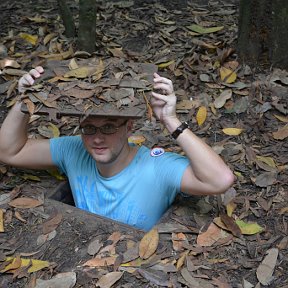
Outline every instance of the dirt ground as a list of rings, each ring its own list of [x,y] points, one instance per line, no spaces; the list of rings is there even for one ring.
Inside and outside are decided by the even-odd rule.
[[[83,214],[79,219],[65,206],[61,226],[54,224],[58,232],[55,240],[45,242],[38,246],[32,244],[47,219],[56,219],[58,214],[45,205],[40,209],[13,209],[5,203],[0,206],[4,212],[5,232],[0,234],[0,272],[5,266],[5,257],[27,253],[34,258],[57,263],[48,269],[29,274],[25,270],[16,274],[0,273],[0,287],[35,287],[36,279],[49,279],[58,273],[73,271],[78,275],[76,287],[101,287],[97,281],[107,272],[122,271],[125,275],[112,287],[168,287],[168,277],[170,287],[217,287],[224,288],[273,287],[281,288],[288,287],[288,264],[287,260],[288,238],[287,214],[288,178],[288,143],[287,139],[288,93],[288,76],[286,71],[259,66],[255,69],[239,62],[235,50],[237,38],[238,1],[151,1],[124,1],[104,2],[99,5],[97,24],[97,50],[94,56],[101,57],[114,56],[137,62],[146,62],[158,65],[159,73],[172,79],[179,103],[177,111],[180,118],[189,122],[194,133],[201,137],[222,156],[234,172],[237,179],[224,200],[232,211],[232,219],[256,223],[264,229],[260,232],[235,236],[235,226],[228,224],[229,236],[201,247],[198,235],[206,231],[213,220],[224,213],[228,206],[221,204],[219,197],[181,198],[164,217],[159,225],[160,243],[153,263],[142,263],[137,271],[126,270],[121,266],[95,268],[84,270],[78,267],[91,258],[87,253],[87,246],[95,237],[105,245],[116,244],[118,254],[124,253],[131,241],[137,243],[145,233],[116,226],[106,226],[101,221],[89,231],[90,215]],[[68,48],[70,43],[63,35],[63,27],[57,13],[56,1],[25,1],[1,1],[0,43],[8,49],[1,54],[2,58],[21,59],[21,69],[28,71],[32,63],[41,63],[35,52],[48,50],[53,54]],[[49,171],[34,171],[2,166],[0,172],[1,181],[0,204],[2,194],[9,193],[20,186],[22,195],[43,200],[61,181],[58,174]],[[168,150],[182,152],[157,122],[151,124],[145,116],[135,126],[135,135],[145,137],[144,144],[150,147],[161,146]],[[36,46],[16,37],[19,32],[37,35],[42,39],[49,33],[56,33],[57,38],[54,44],[41,42]],[[41,118],[31,124],[29,131],[31,137],[45,137],[39,128],[47,123],[48,118]],[[232,69],[236,74],[238,80],[228,82],[221,75],[220,67]],[[74,128],[72,119],[66,126],[62,124],[63,119],[56,124],[62,135],[70,135]],[[14,94],[7,100],[6,91],[1,96],[0,118],[4,118],[8,110],[7,104]],[[191,28],[192,23],[204,27],[222,27],[218,32],[208,33]],[[106,239],[115,231],[120,231],[122,235],[131,234],[120,241]],[[203,124],[199,124],[199,107],[206,107],[207,114]],[[243,129],[237,135],[222,132],[226,128]],[[149,268],[156,264],[160,265],[161,274],[154,275]],[[165,259],[178,266],[178,270],[169,270]],[[73,15],[77,18],[77,4],[70,2]],[[0,85],[15,77],[4,75],[1,79]],[[50,21],[44,24],[37,20],[41,15]],[[184,244],[180,248],[176,245],[177,241]]]

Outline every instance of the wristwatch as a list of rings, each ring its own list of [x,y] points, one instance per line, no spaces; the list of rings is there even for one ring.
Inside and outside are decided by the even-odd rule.
[[[179,138],[178,137],[185,129],[189,128],[189,126],[187,122],[184,122],[170,135],[175,139]]]

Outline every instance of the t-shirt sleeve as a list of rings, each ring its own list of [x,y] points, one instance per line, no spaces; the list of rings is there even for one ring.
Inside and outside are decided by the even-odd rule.
[[[158,160],[155,164],[155,168],[158,180],[162,181],[162,185],[167,185],[170,187],[174,188],[176,192],[181,192],[181,183],[183,175],[190,162],[188,158],[179,154],[166,152],[164,155],[159,157],[159,162]]]
[[[73,162],[73,155],[75,155],[75,151],[77,152],[81,145],[83,145],[80,136],[61,136],[63,137],[54,138],[50,139],[50,148],[52,160],[53,162],[58,168],[61,172],[67,175],[67,167],[66,163],[71,163],[72,160]]]

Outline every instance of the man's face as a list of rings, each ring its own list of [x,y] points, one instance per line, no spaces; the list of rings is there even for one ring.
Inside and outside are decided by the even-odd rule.
[[[105,164],[109,164],[114,162],[128,146],[128,134],[131,130],[132,127],[131,120],[115,118],[98,117],[94,117],[90,116],[82,122],[80,126],[82,131],[82,139],[85,147],[89,153],[94,159],[98,163]],[[102,127],[95,131],[95,127]],[[105,133],[112,133],[110,134],[103,134]],[[102,132],[99,130],[102,129]]]

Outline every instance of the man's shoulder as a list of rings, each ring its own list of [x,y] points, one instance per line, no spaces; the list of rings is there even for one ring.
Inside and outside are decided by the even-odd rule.
[[[185,159],[186,157],[175,152],[168,151],[164,148],[160,146],[149,148],[145,146],[141,146],[139,150],[139,154],[144,156],[152,160],[159,161],[161,161],[161,159],[176,159],[178,158]]]
[[[54,148],[56,149],[65,147],[65,150],[70,149],[68,150],[72,150],[83,149],[83,144],[82,140],[80,136],[63,136],[59,137],[50,139],[50,145]]]

